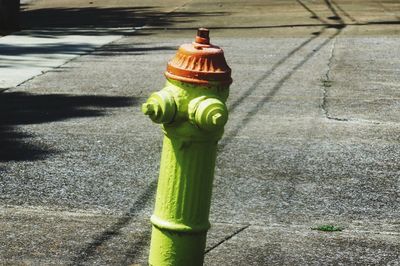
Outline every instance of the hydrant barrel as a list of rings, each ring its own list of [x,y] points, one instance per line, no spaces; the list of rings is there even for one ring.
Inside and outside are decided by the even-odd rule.
[[[210,226],[208,221],[216,150],[216,144],[204,142],[182,142],[181,140],[173,138],[164,138],[160,174],[164,177],[159,179],[155,209],[154,213],[151,218],[153,226],[150,254],[150,265],[202,265],[206,238],[206,233]],[[177,175],[182,178],[176,178]]]
[[[209,30],[200,28],[194,43],[181,45],[177,53],[168,64],[165,75],[167,79],[165,87],[160,91],[152,94],[142,107],[142,112],[150,117],[153,121],[162,125],[164,136],[156,198],[155,207],[151,220],[153,226],[150,247],[149,264],[154,266],[173,265],[202,265],[203,261],[207,230],[210,228],[209,217],[217,144],[223,133],[223,128],[228,118],[228,112],[225,103],[229,93],[229,86],[232,82],[230,69],[226,63],[222,49],[209,43]]]

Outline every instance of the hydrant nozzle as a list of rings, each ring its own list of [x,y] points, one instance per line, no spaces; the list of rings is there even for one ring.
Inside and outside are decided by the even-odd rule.
[[[189,104],[189,118],[191,122],[195,124],[200,128],[211,131],[213,130],[220,129],[226,124],[228,117],[228,112],[225,104],[221,101],[215,98],[205,98],[204,96],[192,100]]]
[[[231,70],[226,63],[222,49],[217,46],[210,44],[209,29],[199,28],[195,42],[181,45],[176,54],[168,64],[165,74],[167,81],[165,87],[161,90],[152,94],[142,106],[142,112],[156,123],[160,123],[165,134],[163,144],[159,177],[156,196],[155,209],[151,219],[153,224],[149,258],[149,264],[155,266],[173,265],[178,266],[197,266],[202,265],[203,261],[207,230],[211,227],[208,221],[211,201],[211,195],[215,164],[217,143],[222,136],[224,126],[228,119],[228,111],[225,103],[227,99],[231,82]]]
[[[172,95],[165,91],[160,91],[152,94],[149,98],[142,106],[142,112],[150,117],[154,122],[159,123],[168,123],[172,121],[174,117],[176,111],[176,107],[174,99]]]

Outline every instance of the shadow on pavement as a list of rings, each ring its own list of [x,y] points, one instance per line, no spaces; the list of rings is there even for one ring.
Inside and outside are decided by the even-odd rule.
[[[99,248],[106,242],[117,236],[121,235],[121,230],[131,223],[140,211],[147,207],[153,198],[157,187],[157,180],[153,179],[148,185],[145,191],[139,195],[134,204],[130,208],[118,221],[102,232],[98,235],[94,237],[92,241],[87,244],[84,248],[79,251],[77,255],[73,260],[73,265],[82,265],[90,260],[97,253]],[[148,234],[144,234],[129,246],[128,251],[125,255],[125,257],[120,259],[124,260],[127,264],[134,263],[137,258],[143,251],[143,247],[149,243],[149,237],[150,231]]]
[[[128,35],[126,28],[131,28],[146,26],[169,26],[175,23],[184,23],[193,22],[197,17],[218,16],[222,16],[226,14],[225,12],[162,12],[157,10],[156,7],[145,7],[105,8],[91,7],[69,8],[56,8],[28,9],[23,5],[21,8],[21,29],[43,29],[50,30],[54,33],[68,35],[75,34],[98,35],[119,34]],[[117,28],[125,28],[120,30]]]
[[[357,22],[358,21],[343,8],[336,2],[332,0],[331,1],[330,0],[332,6],[333,4],[337,9],[338,10],[345,16],[353,22]],[[334,8],[333,6],[332,8]]]
[[[48,147],[44,144],[40,146],[32,143],[33,135],[19,131],[15,127],[21,125],[47,123],[69,119],[87,117],[103,116],[106,115],[106,108],[116,108],[120,107],[131,106],[137,103],[136,99],[128,97],[100,96],[79,96],[60,94],[46,95],[22,93],[18,92],[13,93],[3,92],[0,96],[0,162],[17,161],[29,161],[41,159],[57,151],[53,148]]]
[[[48,55],[49,58],[51,55],[60,53],[67,54],[76,54],[78,55],[87,52],[93,51],[96,46],[86,43],[76,43],[58,42],[56,43],[51,43],[29,44],[23,46],[23,47],[11,44],[0,44],[0,56],[7,56],[28,55],[30,54],[35,55],[39,54]],[[4,62],[0,62],[0,67],[4,66]],[[14,57],[11,61],[15,61]]]
[[[43,158],[47,154],[55,151],[48,149],[46,150],[42,147],[38,147],[29,143],[29,139],[34,137],[28,133],[18,132],[12,127],[2,125],[0,128],[0,144],[1,148],[0,153],[0,162],[15,161],[29,161]]]
[[[40,55],[40,58],[46,58],[51,59],[54,54],[79,55],[91,52],[95,55],[110,56],[114,56],[119,54],[126,55],[141,55],[153,51],[163,51],[168,50],[173,51],[177,49],[175,46],[140,46],[140,43],[128,44],[114,44],[112,43],[96,49],[96,45],[82,42],[82,43],[57,42],[55,43],[49,43],[27,44],[22,47],[20,45],[6,44],[0,44],[0,68],[14,66],[20,59],[26,67],[30,58],[17,59],[19,58],[1,58],[1,56],[10,56],[31,55],[36,56]],[[37,66],[34,59],[32,60],[33,66]]]
[[[177,47],[173,46],[149,46],[146,44],[138,43],[122,44],[118,43],[116,44],[113,43],[106,45],[97,49],[93,52],[93,55],[108,56],[125,55],[123,56],[130,55],[145,55],[153,51],[176,51]]]

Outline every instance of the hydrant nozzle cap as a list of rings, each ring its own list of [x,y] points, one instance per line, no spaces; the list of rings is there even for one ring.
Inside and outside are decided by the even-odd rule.
[[[231,70],[227,64],[225,59],[223,50],[220,47],[210,44],[209,30],[205,28],[199,28],[194,42],[190,44],[184,44],[180,46],[176,54],[169,62],[165,74],[167,78],[171,79],[195,84],[204,85],[219,83],[228,85],[232,82],[231,75]]]
[[[165,91],[160,91],[152,94],[146,102],[142,104],[142,112],[150,117],[154,122],[159,123],[168,123],[172,121],[175,115],[176,109],[176,105],[172,95]]]

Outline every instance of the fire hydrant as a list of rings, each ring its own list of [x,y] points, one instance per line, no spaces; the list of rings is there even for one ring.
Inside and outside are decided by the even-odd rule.
[[[158,183],[154,213],[151,218],[152,226],[152,232],[149,259],[149,264],[155,266],[168,265],[181,266],[194,266],[203,264],[207,230],[210,228],[209,217],[211,195],[215,164],[217,143],[222,136],[224,127],[228,118],[228,112],[225,103],[229,93],[229,86],[232,82],[231,71],[226,62],[222,49],[209,43],[209,29],[199,28],[194,43],[181,45],[175,56],[168,64],[165,75],[167,79],[165,87],[160,91],[153,93],[142,107],[142,112],[150,117],[152,121],[162,124],[164,135],[159,178]]]

